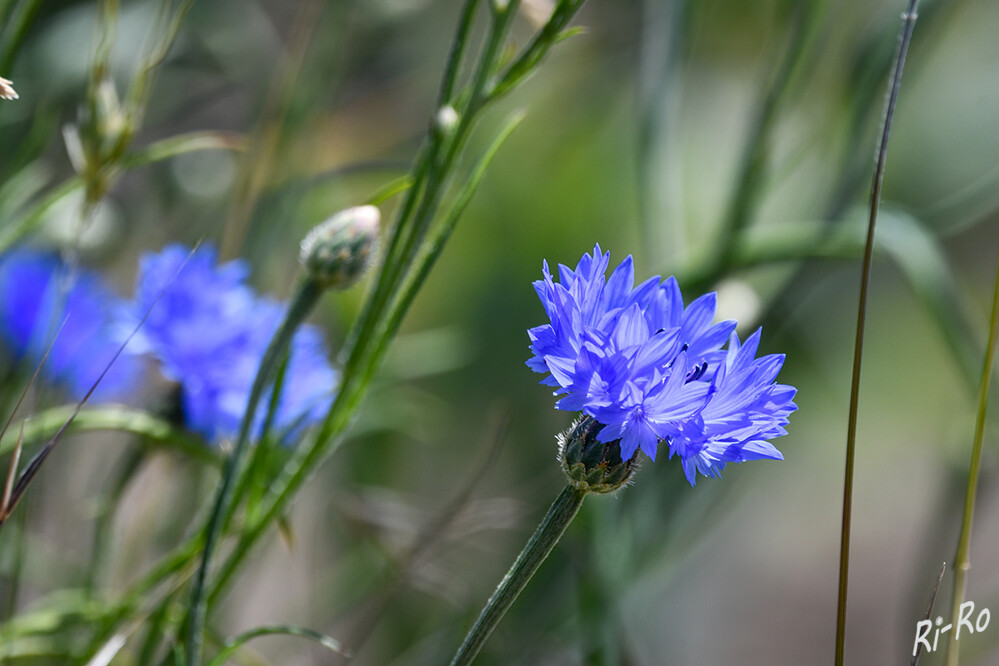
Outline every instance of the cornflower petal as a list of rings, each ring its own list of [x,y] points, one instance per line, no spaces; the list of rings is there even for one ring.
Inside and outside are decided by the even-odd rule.
[[[141,332],[144,352],[152,354],[160,363],[163,376],[180,384],[183,410],[187,426],[211,440],[231,437],[237,434],[263,354],[284,317],[285,306],[277,301],[257,296],[245,282],[250,266],[239,260],[217,265],[215,248],[204,244],[191,257],[189,249],[173,244],[156,253],[142,257],[132,316],[141,316],[164,288],[163,296],[149,316]],[[338,380],[336,373],[329,365],[321,334],[314,326],[306,325],[298,328],[293,338],[280,400],[274,415],[274,426],[290,436],[321,419],[333,398]],[[270,405],[270,395],[265,395],[254,418],[254,433],[262,424]],[[550,335],[539,329],[538,336]]]
[[[617,318],[613,331],[612,340],[618,350],[642,344],[649,339],[649,327],[640,308],[637,304],[633,304]]]
[[[795,388],[774,383],[784,361],[783,354],[755,358],[759,346],[760,330],[740,344],[734,320],[715,323],[716,294],[706,294],[685,307],[676,279],[651,278],[634,287],[634,267],[630,255],[604,280],[610,257],[597,244],[591,254],[584,254],[574,269],[558,264],[559,283],[554,282],[545,261],[542,280],[534,285],[551,323],[528,330],[533,356],[527,363],[532,370],[549,375],[541,383],[557,387],[557,409],[584,412],[603,426],[596,440],[607,443],[620,440],[622,459],[630,459],[640,449],[654,460],[659,442],[667,441],[671,456],[680,456],[685,475],[693,486],[697,475],[716,476],[727,463],[763,458],[782,459],[782,455],[768,440],[786,433],[787,416],[797,408],[792,401]]]
[[[620,265],[615,268],[602,291],[601,300],[604,310],[612,308],[616,304],[624,302],[631,294],[634,283],[634,271],[632,259],[629,255]]]
[[[115,319],[122,302],[95,272],[79,268],[70,272],[56,254],[21,248],[7,253],[0,260],[0,336],[13,357],[34,364],[39,362],[51,343],[52,347],[41,374],[66,390],[73,399],[81,399],[100,377],[117,352],[123,340]],[[120,356],[110,367],[93,392],[96,400],[126,399],[132,395],[141,379],[142,367],[135,359]]]

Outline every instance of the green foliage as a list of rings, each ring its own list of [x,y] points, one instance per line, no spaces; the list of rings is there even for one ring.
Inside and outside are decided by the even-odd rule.
[[[75,261],[98,264],[126,291],[138,253],[174,240],[219,239],[223,255],[250,257],[261,290],[287,295],[295,284],[297,244],[316,221],[348,205],[376,204],[386,219],[382,260],[360,288],[320,300],[313,318],[327,330],[341,375],[338,397],[322,425],[285,449],[268,437],[241,462],[229,449],[208,447],[159,401],[170,389],[155,386],[133,404],[87,406],[0,537],[0,658],[11,664],[173,664],[193,661],[177,646],[200,631],[188,606],[206,544],[217,538],[216,556],[201,567],[206,663],[287,663],[313,648],[297,640],[251,638],[281,632],[318,641],[317,660],[353,650],[355,664],[444,662],[560,483],[553,434],[568,426],[524,364],[527,329],[541,317],[530,287],[544,255],[568,262],[598,241],[620,257],[633,252],[644,273],[676,274],[690,294],[737,282],[759,300],[746,325],[765,324],[802,393],[802,410],[780,469],[741,470],[690,492],[672,466],[646,465],[625,497],[588,504],[475,663],[655,663],[663,653],[693,662],[789,663],[829,637],[831,557],[839,527],[827,519],[838,502],[842,420],[857,264],[864,247],[863,207],[897,25],[897,3],[590,2],[484,2],[302,2],[293,12],[278,2],[41,3],[36,0],[0,0],[0,75],[14,80],[21,99],[0,102],[0,253],[24,242],[55,246]],[[960,191],[943,191],[953,163],[988,164],[999,147],[989,122],[999,83],[986,67],[997,10],[989,4],[924,2],[910,60],[875,247],[870,383],[861,401],[857,541],[873,558],[854,564],[861,598],[850,619],[873,627],[857,648],[884,662],[886,634],[913,625],[924,610],[895,602],[903,593],[924,591],[954,540],[936,533],[914,548],[919,531],[941,523],[956,532],[963,489],[935,498],[937,470],[963,468],[984,349],[986,277],[993,268],[999,170],[986,168]],[[0,454],[12,453],[22,421],[26,453],[46,444],[74,410],[56,392],[37,386],[0,443]],[[983,540],[967,581],[968,599],[996,598],[987,575],[999,562]],[[10,409],[33,371],[0,354],[0,402]],[[496,436],[486,425],[497,411],[510,416],[504,450],[474,466]],[[98,203],[113,207],[118,225],[91,246],[79,239],[98,229]],[[982,487],[999,470],[983,424]],[[887,553],[902,576],[878,591]],[[968,658],[996,645],[987,632],[962,651]],[[759,638],[792,620],[802,625],[780,641]],[[221,478],[231,484],[231,499],[212,492]],[[924,516],[936,508],[951,518],[936,524]]]

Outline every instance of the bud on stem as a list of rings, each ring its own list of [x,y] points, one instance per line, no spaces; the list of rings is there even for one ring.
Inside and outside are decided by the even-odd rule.
[[[315,280],[324,288],[344,289],[355,283],[367,270],[371,264],[377,249],[380,214],[376,207],[367,205],[346,209],[336,214],[310,231],[301,244],[300,260],[311,278]]]
[[[559,435],[559,461],[572,486],[583,491],[597,493],[607,493],[612,492],[628,483],[638,466],[637,455],[626,461],[621,460],[620,440],[605,443],[598,440],[597,436],[604,426],[589,416],[584,416],[573,424],[566,432]]]

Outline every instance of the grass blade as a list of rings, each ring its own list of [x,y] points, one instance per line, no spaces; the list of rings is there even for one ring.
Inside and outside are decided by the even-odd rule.
[[[49,441],[30,461],[18,477],[9,495],[5,495],[4,513],[2,517],[5,521],[17,505],[44,462],[54,449],[112,366],[145,322],[152,310],[172,283],[172,278],[150,305],[140,320],[119,347],[90,388],[80,401],[76,403],[73,411]],[[195,247],[178,269],[178,274],[186,264],[191,255],[197,250],[198,244]]]
[[[968,473],[962,523],[953,569],[954,579],[951,614],[952,626],[956,629],[949,636],[946,658],[946,666],[957,666],[959,662],[959,642],[954,637],[960,629],[959,616],[965,593],[967,573],[970,568],[970,543],[972,524],[978,485],[982,463],[982,453],[990,384],[994,362],[999,314],[999,262],[997,262],[990,321],[989,336],[982,370],[971,461]]]
[[[305,638],[313,641],[332,651],[348,658],[352,656],[351,652],[335,639],[310,629],[294,626],[269,626],[255,629],[244,633],[226,642],[225,647],[206,666],[222,666],[230,656],[250,640],[258,637],[272,635],[287,635]]]
[[[937,593],[946,569],[946,562],[943,562],[941,566],[937,577],[931,592],[929,603],[926,611],[923,620],[929,620],[934,606]],[[910,663],[910,666],[916,666],[917,662],[922,650],[922,643],[918,643],[915,653]]]
[[[842,666],[844,662],[851,519],[852,515],[852,496],[856,443],[857,419],[859,403],[859,389],[868,296],[874,246],[875,231],[887,154],[887,148],[907,50],[915,24],[918,0],[910,0],[907,11],[902,17],[902,26],[880,141],[877,153],[877,160],[873,178],[867,240],[863,259],[849,409],[843,501],[836,635],[835,666]]]

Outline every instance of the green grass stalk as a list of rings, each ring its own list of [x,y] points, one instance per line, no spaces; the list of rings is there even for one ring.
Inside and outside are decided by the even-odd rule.
[[[962,524],[953,569],[954,581],[952,594],[951,615],[953,628],[959,627],[959,615],[960,607],[964,600],[966,590],[967,574],[970,568],[970,545],[973,517],[981,468],[983,444],[991,376],[994,363],[999,314],[999,262],[997,262],[997,269],[993,291],[989,336],[982,370],[971,461],[968,474]],[[950,633],[946,655],[946,666],[959,666],[959,643],[953,638],[956,633]]]

